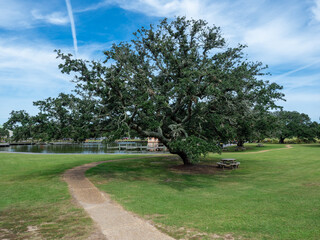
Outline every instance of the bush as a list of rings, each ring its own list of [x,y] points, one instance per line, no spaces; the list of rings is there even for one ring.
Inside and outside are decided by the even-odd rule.
[[[294,137],[292,138],[286,138],[284,141],[285,144],[301,144],[316,143],[314,142],[320,143],[320,139],[314,139],[300,138]],[[279,143],[279,139],[275,138],[266,138],[261,142],[266,143],[276,144]]]
[[[285,144],[299,144],[300,142],[300,140],[299,139],[294,137],[295,138],[286,138],[284,141]]]
[[[279,139],[275,138],[266,138],[261,142],[266,143],[276,144],[279,143]]]

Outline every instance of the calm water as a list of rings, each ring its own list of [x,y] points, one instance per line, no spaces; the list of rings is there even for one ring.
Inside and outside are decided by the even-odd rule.
[[[145,149],[132,149],[126,150],[124,145],[121,146],[120,151],[118,145],[109,145],[98,143],[84,143],[82,144],[74,144],[52,145],[16,145],[8,147],[0,147],[0,151],[15,152],[19,152],[42,153],[72,153],[91,154],[120,153],[151,153]],[[133,144],[128,146],[132,148],[137,145]],[[110,147],[114,147],[111,150]]]

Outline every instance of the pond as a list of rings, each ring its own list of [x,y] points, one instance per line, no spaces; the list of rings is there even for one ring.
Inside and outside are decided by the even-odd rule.
[[[68,153],[91,154],[106,154],[111,153],[115,154],[146,153],[152,153],[147,150],[146,146],[138,144],[132,144],[128,145],[120,144],[116,144],[110,145],[99,143],[83,143],[81,144],[60,144],[52,145],[54,144],[40,145],[11,145],[8,147],[0,147],[0,152],[17,152],[40,153]]]

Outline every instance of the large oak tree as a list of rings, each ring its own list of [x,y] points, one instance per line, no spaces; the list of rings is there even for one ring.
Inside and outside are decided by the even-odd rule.
[[[179,155],[185,164],[190,164],[209,151],[218,151],[217,142],[230,139],[233,135],[235,126],[240,123],[237,119],[242,118],[245,123],[246,113],[252,111],[266,111],[277,106],[273,102],[283,96],[277,91],[282,88],[276,84],[259,79],[263,74],[265,67],[259,62],[249,62],[243,53],[244,46],[240,45],[234,48],[227,48],[225,39],[221,36],[220,29],[202,20],[187,20],[183,17],[179,17],[170,22],[166,18],[157,26],[152,25],[148,28],[141,28],[135,33],[131,42],[122,42],[114,45],[108,50],[104,52],[106,58],[104,62],[74,59],[71,54],[64,54],[57,50],[58,56],[65,62],[59,66],[62,72],[69,74],[73,72],[76,76],[74,80],[77,84],[77,91],[81,93],[89,93],[97,100],[102,114],[100,116],[110,139],[120,137],[129,131],[133,131],[138,135],[144,137],[157,137],[171,152]]]

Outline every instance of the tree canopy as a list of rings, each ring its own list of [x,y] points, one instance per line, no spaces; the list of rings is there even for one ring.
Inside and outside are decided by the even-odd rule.
[[[103,131],[100,121],[97,117],[100,113],[96,110],[98,106],[94,100],[88,96],[76,96],[72,94],[68,94],[60,93],[58,97],[54,98],[50,97],[44,100],[34,102],[34,106],[38,106],[39,112],[36,116],[30,116],[25,110],[17,111],[12,111],[9,119],[5,124],[5,128],[13,130],[13,139],[16,141],[29,139],[30,138],[45,141],[67,139],[72,139],[77,142],[81,142],[88,138],[92,138],[100,136]]]
[[[3,125],[5,129],[9,129],[13,131],[13,139],[16,141],[27,139],[33,136],[33,121],[32,116],[30,116],[25,110],[21,110],[19,111],[13,111],[9,114],[11,115],[7,122]]]
[[[97,113],[96,108],[96,102],[89,96],[76,96],[72,94],[68,94],[60,93],[58,97],[54,98],[48,98],[42,101],[34,102],[34,105],[38,107],[40,112],[35,118],[35,127],[36,125],[39,138],[44,139],[60,139],[67,138],[72,139],[75,141],[83,141],[87,138],[96,137],[96,134],[101,132],[98,125],[96,124],[95,117]]]
[[[275,131],[275,136],[279,138],[279,143],[284,143],[285,138],[296,137],[302,139],[306,139],[312,141],[318,135],[319,131],[319,124],[315,122],[312,122],[310,118],[307,114],[301,113],[294,111],[278,111],[273,113],[277,119]]]
[[[277,107],[275,101],[282,98],[283,94],[279,92],[281,86],[260,79],[264,74],[265,66],[260,62],[252,62],[247,60],[243,52],[245,46],[239,45],[234,48],[228,48],[219,28],[215,26],[211,26],[203,20],[187,20],[183,17],[178,17],[170,22],[166,18],[157,26],[151,25],[148,29],[143,27],[135,33],[131,42],[122,42],[114,45],[108,50],[104,52],[106,58],[104,62],[74,59],[71,54],[64,54],[57,50],[58,57],[65,62],[59,65],[62,72],[69,74],[74,71],[78,93],[88,93],[95,99],[100,111],[99,119],[101,120],[110,140],[122,136],[129,131],[133,131],[138,135],[144,137],[157,137],[173,153],[178,154],[186,164],[190,164],[209,151],[217,151],[217,141],[224,141],[234,136],[235,128],[240,125],[249,122],[248,128],[255,118],[248,117],[253,113],[261,113]]]
[[[4,139],[9,137],[9,131],[8,130],[4,128],[0,125],[0,142],[3,138]]]

